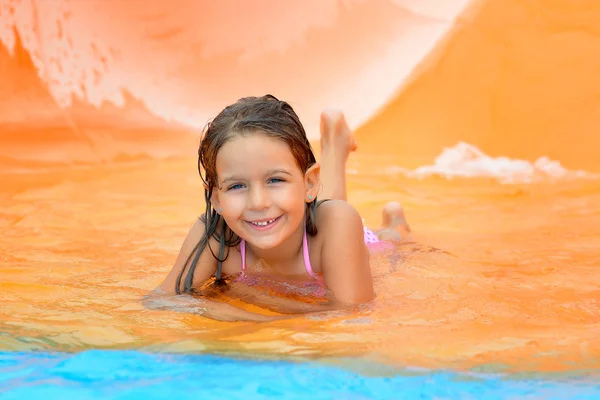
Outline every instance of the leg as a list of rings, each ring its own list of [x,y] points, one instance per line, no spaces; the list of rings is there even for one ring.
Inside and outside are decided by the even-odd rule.
[[[323,185],[322,191],[320,197],[324,199],[330,199],[347,200],[346,187],[346,162],[350,152],[355,151],[357,146],[351,131],[341,111],[333,110],[322,112],[320,121],[321,145],[321,181]]]
[[[382,228],[375,232],[379,239],[389,241],[399,241],[407,238],[411,231],[410,227],[407,223],[403,207],[397,202],[390,202],[382,209]]]
[[[346,162],[350,153],[356,150],[357,146],[351,131],[341,111],[332,110],[322,112],[320,122],[321,142],[321,180],[324,187],[319,197],[327,199],[347,200],[346,183]],[[404,210],[399,202],[390,202],[382,209],[382,227],[376,233],[379,239],[396,241],[405,239],[411,231],[405,217]]]

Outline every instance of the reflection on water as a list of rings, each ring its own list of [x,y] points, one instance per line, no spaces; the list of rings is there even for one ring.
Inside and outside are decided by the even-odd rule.
[[[161,282],[173,263],[186,231],[203,208],[200,181],[195,175],[195,159],[152,161],[42,172],[3,174],[0,195],[0,228],[4,234],[0,246],[0,350],[115,348],[136,348],[176,352],[211,351],[277,357],[331,357],[356,356],[397,366],[470,368],[480,366],[516,370],[559,371],[598,367],[600,352],[600,286],[597,269],[600,244],[600,181],[579,181],[554,184],[502,185],[490,180],[413,180],[383,173],[389,167],[359,154],[351,158],[350,197],[370,226],[377,226],[381,206],[389,200],[402,200],[415,233],[413,240],[372,256],[377,301],[354,312],[329,311],[266,323],[215,321],[191,314],[145,309],[141,299]]]

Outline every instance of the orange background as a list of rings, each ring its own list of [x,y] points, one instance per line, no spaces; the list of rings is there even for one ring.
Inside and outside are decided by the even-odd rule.
[[[597,129],[600,113],[597,99],[600,88],[596,17],[600,11],[596,2],[499,0],[439,2],[433,1],[367,1],[288,3],[261,1],[251,5],[231,0],[218,6],[209,1],[149,2],[134,0],[121,4],[92,0],[81,2],[32,2],[3,0],[0,7],[3,24],[0,51],[0,114],[2,155],[12,158],[93,161],[114,157],[118,152],[159,154],[156,143],[167,153],[181,152],[179,140],[190,127],[201,128],[218,110],[240,96],[270,92],[295,104],[312,137],[317,137],[317,113],[326,106],[343,108],[368,151],[380,150],[381,141],[392,144],[384,148],[411,167],[432,161],[442,148],[462,140],[475,145],[491,156],[502,155],[533,160],[543,155],[562,162],[568,168],[581,168],[598,172]],[[52,145],[53,152],[35,153],[34,147]]]

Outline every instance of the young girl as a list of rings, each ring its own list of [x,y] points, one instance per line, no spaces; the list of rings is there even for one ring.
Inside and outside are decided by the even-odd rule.
[[[200,144],[198,168],[205,187],[206,212],[190,229],[173,268],[160,287],[161,294],[181,294],[206,291],[211,287],[224,283],[229,287],[257,287],[267,276],[276,287],[289,289],[290,282],[298,287],[319,287],[327,290],[327,304],[357,304],[371,301],[374,297],[368,245],[377,245],[378,236],[364,227],[358,212],[346,201],[345,166],[349,153],[356,149],[356,144],[342,114],[338,112],[324,112],[321,116],[321,164],[317,163],[301,122],[289,103],[268,96],[244,98],[226,108],[208,125]],[[409,230],[399,203],[390,203],[384,209],[383,229],[378,234],[400,239],[397,227],[406,234]],[[216,314],[231,313],[231,307],[221,303],[221,311],[200,306],[200,311],[221,319],[228,319]],[[304,291],[314,297],[324,296],[325,291]],[[318,202],[317,197],[330,200]],[[281,307],[266,307],[280,311]],[[188,311],[199,311],[193,306]]]

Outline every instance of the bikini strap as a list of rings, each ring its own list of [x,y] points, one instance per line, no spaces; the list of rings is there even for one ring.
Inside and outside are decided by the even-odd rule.
[[[242,261],[241,269],[242,267],[242,273],[245,273],[246,267],[246,244],[245,240],[242,239],[240,243],[241,263]]]
[[[303,235],[303,257],[305,268],[308,274],[314,278],[319,279],[319,276],[313,271],[312,266],[310,261],[308,245],[306,227],[305,225]],[[240,243],[241,264],[242,273],[245,273],[246,269],[246,242],[242,239]]]
[[[310,261],[308,245],[306,227],[306,225],[304,225],[303,244],[303,256],[305,268],[308,274],[317,279],[319,279],[319,276],[313,271],[312,266]]]

